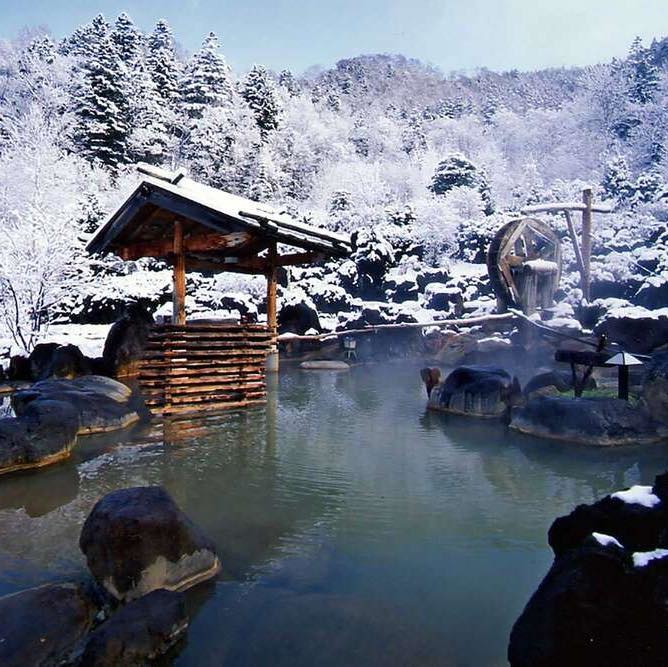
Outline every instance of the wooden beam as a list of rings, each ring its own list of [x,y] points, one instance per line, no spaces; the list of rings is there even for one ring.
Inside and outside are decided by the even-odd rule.
[[[584,208],[582,211],[582,223],[581,246],[583,266],[583,277],[582,282],[583,298],[589,302],[590,296],[590,277],[592,234],[592,189],[583,189],[582,194]]]
[[[277,266],[285,266],[303,264],[310,264],[322,261],[325,257],[324,253],[310,252],[305,252],[301,253],[294,253],[277,256],[275,264]]]
[[[580,275],[580,282],[583,293],[585,292],[586,276],[586,271],[580,246],[573,221],[569,210],[563,210],[564,214],[566,218],[567,226],[569,234],[574,250],[576,261]]]
[[[183,223],[178,220],[174,222],[173,233],[173,316],[173,322],[177,324],[186,324],[185,299],[185,261],[183,231]]]
[[[188,265],[190,270],[206,272],[229,272],[256,275],[266,275],[268,271],[268,265],[266,260],[262,258],[241,259],[235,262],[214,261],[213,259],[195,258],[189,258]]]
[[[207,232],[183,237],[183,249],[184,253],[199,252],[212,252],[237,248],[242,246],[251,240],[251,235],[246,232],[239,232],[224,234]],[[141,257],[169,257],[173,251],[173,239],[166,238],[153,241],[131,243],[124,247],[122,255],[123,259],[135,260]]]

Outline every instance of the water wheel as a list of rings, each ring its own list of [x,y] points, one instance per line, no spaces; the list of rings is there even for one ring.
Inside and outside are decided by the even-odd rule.
[[[500,312],[510,307],[518,308],[528,314],[532,313],[538,308],[544,308],[553,305],[555,292],[558,286],[561,272],[561,248],[558,236],[546,223],[530,218],[524,218],[508,222],[497,232],[488,249],[487,264],[491,285],[497,297]]]

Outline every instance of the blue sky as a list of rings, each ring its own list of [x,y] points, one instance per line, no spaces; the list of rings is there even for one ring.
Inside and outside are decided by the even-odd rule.
[[[341,58],[376,52],[400,53],[432,63],[447,72],[485,66],[493,70],[532,69],[550,66],[591,64],[624,55],[635,34],[647,39],[668,34],[668,9],[665,0],[429,0],[329,0],[319,1],[269,0],[0,0],[0,38],[11,38],[24,27],[46,25],[59,38],[101,11],[109,19],[126,10],[142,29],[149,29],[158,18],[167,18],[184,48],[194,50],[210,29],[218,33],[228,62],[240,72],[257,61],[279,70],[287,67],[298,73],[312,65],[329,66]]]

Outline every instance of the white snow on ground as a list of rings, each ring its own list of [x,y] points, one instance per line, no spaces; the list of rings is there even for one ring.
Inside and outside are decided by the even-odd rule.
[[[635,568],[636,567],[645,567],[651,560],[660,559],[668,556],[668,549],[654,549],[656,550],[645,552],[636,552],[632,555]]]
[[[619,499],[628,504],[638,504],[650,508],[660,503],[659,497],[652,493],[652,486],[633,485],[630,489],[613,493],[610,497]]]
[[[602,319],[613,318],[645,319],[648,318],[653,319],[668,318],[668,307],[652,310],[639,306],[627,305],[623,305],[616,308],[610,309]]]
[[[609,535],[595,532],[593,532],[592,535],[597,542],[603,546],[607,546],[612,545],[624,548],[622,544],[614,537]]]
[[[485,277],[487,274],[487,268],[486,264],[476,264],[458,261],[454,261],[451,265],[450,275],[453,277],[464,277],[468,278],[473,277]]]
[[[81,350],[83,354],[89,357],[98,357],[102,355],[105,341],[110,328],[112,324],[86,325],[61,324],[63,325],[51,325],[45,335],[40,338],[39,343],[50,343],[54,342],[62,345],[66,345],[70,344],[75,345]]]
[[[582,326],[579,321],[571,317],[556,317],[552,319],[544,322],[545,325],[551,328],[560,330],[572,334],[576,334],[582,331]]]

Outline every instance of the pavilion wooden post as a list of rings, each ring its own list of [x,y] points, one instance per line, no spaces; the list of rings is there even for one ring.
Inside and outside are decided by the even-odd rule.
[[[185,259],[183,237],[183,228],[182,221],[174,221],[173,236],[173,314],[172,320],[174,324],[182,325],[186,325],[185,295],[185,287],[186,283],[185,272]]]
[[[270,350],[267,358],[266,367],[266,372],[275,372],[279,370],[279,361],[277,343],[277,278],[276,274],[277,258],[277,248],[275,240],[270,246],[268,252],[268,269],[266,274],[267,280],[267,324],[271,338]]]
[[[582,213],[582,224],[581,249],[583,268],[582,282],[583,298],[588,301],[590,300],[590,277],[592,233],[592,190],[588,188],[582,191],[582,198],[584,206]]]

